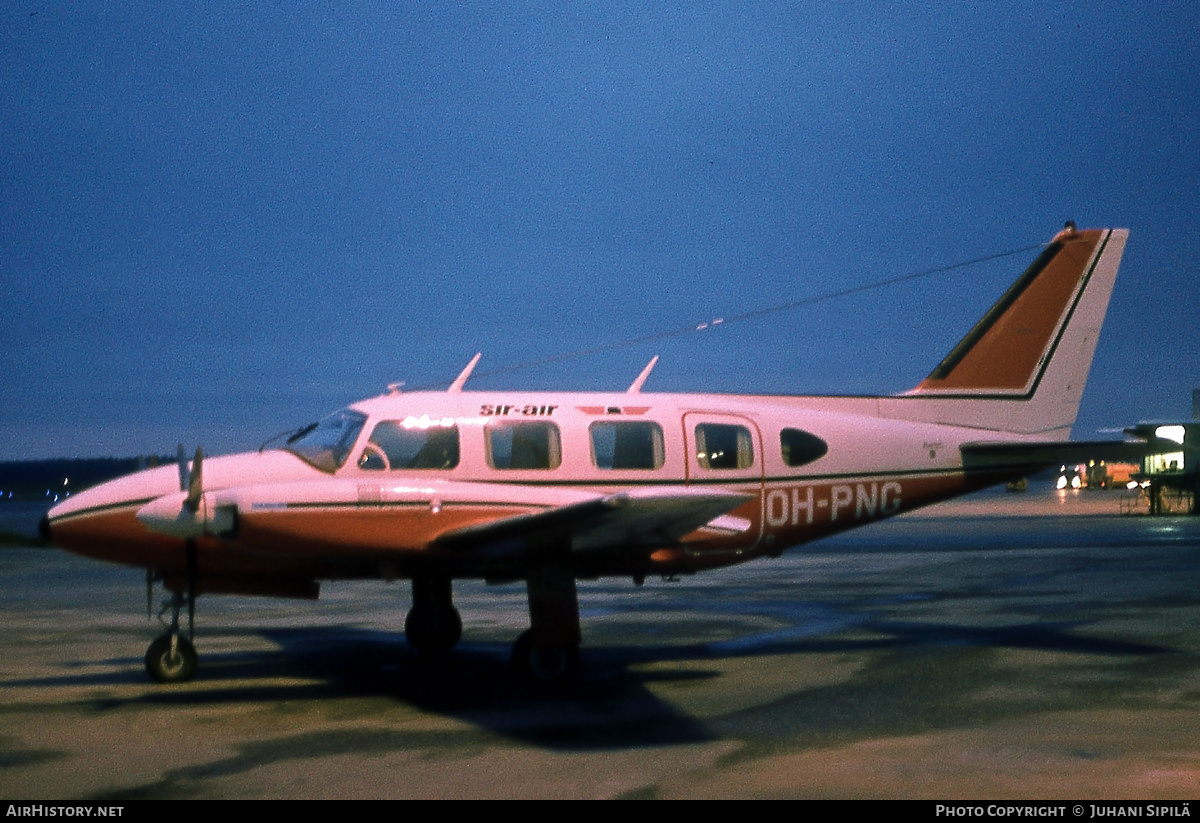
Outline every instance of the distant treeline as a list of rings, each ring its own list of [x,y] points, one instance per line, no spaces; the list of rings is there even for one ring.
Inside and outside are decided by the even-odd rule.
[[[151,456],[147,457],[66,459],[0,462],[0,494],[7,498],[11,492],[13,498],[40,498],[45,496],[47,491],[57,494],[67,491],[74,493],[108,480],[134,472],[140,469],[163,464],[174,464],[175,458],[168,456]]]

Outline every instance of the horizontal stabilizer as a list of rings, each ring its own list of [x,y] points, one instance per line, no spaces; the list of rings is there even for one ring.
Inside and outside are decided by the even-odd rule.
[[[1144,441],[1096,441],[1090,442],[1068,441],[1046,442],[988,442],[964,444],[961,448],[964,466],[968,469],[1010,469],[1032,472],[1056,465],[1083,463],[1092,460],[1138,463],[1148,455],[1178,450],[1178,445],[1165,440]]]

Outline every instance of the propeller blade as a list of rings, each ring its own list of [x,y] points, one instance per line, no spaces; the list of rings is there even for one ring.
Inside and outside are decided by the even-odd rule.
[[[197,447],[193,462],[189,480],[186,488],[187,496],[184,506],[192,512],[198,511],[202,492],[202,449]]]
[[[180,487],[180,491],[188,491],[190,480],[190,473],[187,465],[185,452],[182,443],[177,444],[177,462],[179,474]]]

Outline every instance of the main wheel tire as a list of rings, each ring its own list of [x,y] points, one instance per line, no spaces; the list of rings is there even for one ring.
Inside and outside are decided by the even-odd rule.
[[[184,636],[177,636],[172,650],[172,635],[164,635],[151,643],[145,657],[146,669],[151,678],[160,683],[179,683],[189,681],[194,675],[199,661],[193,646]]]
[[[533,642],[532,632],[528,630],[519,635],[513,646],[512,661],[520,675],[535,686],[545,688],[559,688],[574,682],[578,676],[580,659],[578,644],[559,644],[537,645]]]
[[[409,643],[423,655],[435,657],[448,653],[458,642],[462,633],[462,623],[460,614],[455,608],[438,610],[425,609],[409,611],[405,623],[405,634]]]

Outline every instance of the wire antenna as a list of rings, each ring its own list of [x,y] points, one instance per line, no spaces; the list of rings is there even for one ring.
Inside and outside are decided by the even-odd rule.
[[[711,320],[584,349],[478,372],[475,377],[487,377],[505,374],[604,353],[665,339],[703,331],[711,328],[763,317],[819,303],[930,277],[959,269],[1045,248],[1046,242],[1031,245],[873,282],[769,306],[726,317],[716,317]],[[417,390],[426,390],[448,385],[452,380],[446,379],[421,386]]]

